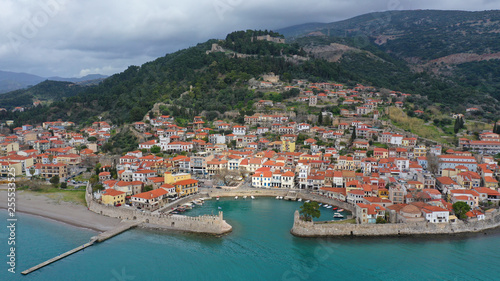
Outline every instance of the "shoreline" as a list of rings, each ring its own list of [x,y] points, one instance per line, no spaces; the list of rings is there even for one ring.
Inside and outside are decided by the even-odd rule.
[[[120,219],[102,216],[90,211],[86,206],[78,204],[50,198],[43,194],[21,191],[16,191],[16,201],[15,211],[21,213],[39,217],[43,219],[51,220],[76,227],[89,229],[100,233],[114,228],[120,223]],[[0,190],[0,209],[4,209],[7,210],[7,192],[3,190]]]
[[[68,225],[72,227],[80,228],[92,231],[97,232],[97,234],[104,232],[105,230],[98,228],[83,225],[73,221],[52,218],[52,217],[34,213],[29,211],[19,210],[15,211],[18,212],[24,215],[28,215],[28,216],[41,218],[41,219],[58,223]],[[4,206],[0,206],[0,210],[2,211],[6,211],[8,210]]]
[[[462,235],[483,233],[487,231],[494,231],[500,227],[500,211],[488,214],[485,220],[476,221],[458,221],[454,223],[430,223],[426,222],[406,223],[368,224],[318,224],[301,220],[297,209],[294,215],[294,223],[290,233],[297,237],[361,237],[417,237],[443,235]]]

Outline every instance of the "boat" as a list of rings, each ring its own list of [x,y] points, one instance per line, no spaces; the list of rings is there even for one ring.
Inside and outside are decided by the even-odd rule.
[[[283,196],[279,196],[281,197],[278,199],[282,200],[283,198]]]
[[[251,199],[255,199],[255,198],[252,194]]]
[[[331,206],[326,207],[329,209],[330,209],[333,207]]]
[[[305,203],[310,203],[310,200],[306,200]]]
[[[344,211],[344,209],[339,209],[338,211],[339,213]]]
[[[302,201],[302,198],[298,198],[297,201],[300,202]]]
[[[276,196],[277,201],[279,198],[279,196]]]
[[[337,210],[338,208],[339,207],[334,207],[333,210]]]
[[[243,199],[247,199],[247,198],[246,194],[244,197],[243,195]]]
[[[322,206],[326,208],[327,208],[331,207],[330,206],[326,204],[324,205]]]
[[[322,205],[322,203],[319,203],[319,207],[323,206]]]
[[[238,199],[238,196],[235,196],[235,199]]]
[[[218,195],[216,198],[216,200],[219,200],[220,199]]]
[[[333,217],[336,218],[343,218],[344,216],[342,214],[338,213],[334,213]]]
[[[218,208],[220,211],[222,209],[219,205]]]

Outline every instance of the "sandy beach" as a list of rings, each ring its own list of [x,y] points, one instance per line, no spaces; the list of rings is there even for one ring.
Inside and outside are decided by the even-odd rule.
[[[86,206],[73,203],[56,200],[47,197],[40,193],[17,191],[16,194],[16,212],[26,213],[50,219],[69,224],[74,226],[87,228],[102,232],[113,228],[120,223],[120,219],[107,217],[96,214],[88,210]],[[7,209],[7,191],[0,186],[0,209]]]

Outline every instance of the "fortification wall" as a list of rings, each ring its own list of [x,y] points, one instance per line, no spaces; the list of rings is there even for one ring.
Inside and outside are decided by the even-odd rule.
[[[87,205],[89,210],[101,215],[128,220],[138,220],[143,222],[144,226],[165,229],[200,233],[217,234],[217,235],[226,233],[231,231],[232,227],[223,219],[223,213],[221,212],[216,216],[207,215],[196,217],[185,216],[181,215],[161,214],[153,214],[132,209],[128,209],[123,207],[119,207],[107,206],[93,200],[90,187],[88,185],[86,195]]]
[[[328,223],[319,223],[307,222],[300,219],[298,211],[296,211],[294,217],[294,224],[291,230],[292,235],[303,237],[324,237],[347,236],[387,236],[410,235],[445,234],[452,234],[478,232],[493,228],[500,227],[500,212],[489,214],[485,220],[469,222],[459,221],[455,223],[426,223],[428,222],[416,223],[384,224],[350,224]]]

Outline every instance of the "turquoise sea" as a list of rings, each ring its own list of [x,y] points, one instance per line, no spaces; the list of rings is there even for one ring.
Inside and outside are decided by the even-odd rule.
[[[57,262],[27,276],[22,276],[19,272],[86,242],[95,232],[28,215],[18,213],[17,246],[17,271],[15,275],[7,272],[7,227],[0,228],[3,261],[0,276],[0,280],[215,280],[443,280],[500,280],[500,231],[463,236],[450,236],[407,238],[378,238],[306,239],[293,237],[289,232],[293,222],[293,213],[302,203],[263,198],[240,200],[227,199],[213,200],[186,213],[190,215],[217,213],[219,206],[223,209],[225,218],[233,227],[233,232],[222,237],[181,233],[169,233],[140,229],[132,230]],[[334,211],[322,208],[322,219],[330,219]],[[7,226],[6,211],[0,211],[1,217]]]

